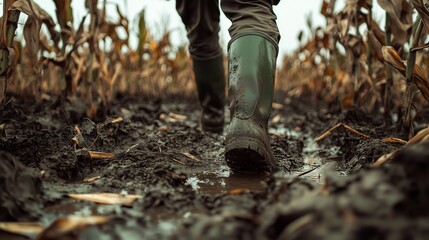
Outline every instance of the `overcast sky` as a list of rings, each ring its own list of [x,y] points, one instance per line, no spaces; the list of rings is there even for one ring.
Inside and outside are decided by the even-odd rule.
[[[146,9],[146,20],[151,31],[154,35],[159,37],[164,29],[166,23],[168,30],[172,30],[172,42],[177,45],[182,44],[187,42],[185,29],[180,18],[175,10],[175,0],[168,1],[164,0],[108,0],[108,13],[111,13],[110,18],[115,19],[116,17],[115,3],[119,5],[122,10],[131,19],[132,34],[136,37],[136,32],[133,21],[138,13],[144,8]],[[322,0],[302,0],[297,3],[297,1],[287,0],[281,0],[279,5],[273,7],[278,18],[277,22],[281,33],[280,50],[280,54],[287,52],[291,52],[298,47],[297,35],[302,30],[307,30],[306,23],[307,16],[311,15],[314,26],[324,26],[325,22],[320,13],[319,14]],[[225,49],[230,38],[228,32],[228,28],[231,24],[227,18],[222,13],[221,22],[221,30],[220,34],[222,44]],[[84,6],[85,0],[73,0],[72,5],[74,10],[75,24],[79,24],[77,20],[83,17],[87,12]],[[55,16],[55,6],[52,0],[34,0],[47,11]],[[381,19],[382,15],[380,11],[376,11],[376,15],[375,19]],[[338,9],[344,5],[345,1],[337,1]],[[136,43],[136,38],[130,40],[133,47]]]

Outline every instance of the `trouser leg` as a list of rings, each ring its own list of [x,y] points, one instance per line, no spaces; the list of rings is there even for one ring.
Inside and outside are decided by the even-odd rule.
[[[279,44],[280,36],[276,21],[277,18],[273,10],[272,6],[279,1],[273,0],[221,0],[221,6],[223,11],[229,20],[231,20],[232,24],[229,30],[231,38],[230,44],[237,38],[248,33],[258,34],[270,41],[276,46]]]
[[[189,51],[193,61],[194,74],[198,93],[199,101],[202,108],[201,121],[203,131],[218,132],[223,131],[224,119],[225,93],[225,73],[223,63],[223,56],[218,37],[220,15],[219,4],[219,0],[176,0],[176,9],[181,17],[187,31],[187,35],[190,43],[189,47]]]
[[[190,44],[189,47],[189,52],[193,59],[203,60],[212,59],[223,54],[219,42],[218,33],[220,29],[219,25],[220,17],[219,0],[176,0],[176,9],[180,16],[185,26]]]

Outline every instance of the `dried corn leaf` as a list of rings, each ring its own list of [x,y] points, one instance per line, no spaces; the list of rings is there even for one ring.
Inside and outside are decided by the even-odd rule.
[[[379,167],[381,166],[388,161],[391,160],[394,155],[397,151],[394,151],[394,152],[387,154],[384,155],[379,158],[373,163],[373,167]]]
[[[426,33],[427,31],[429,34],[429,12],[427,6],[428,6],[428,2],[425,0],[412,0],[412,3],[415,8],[421,17],[422,20],[426,29]]]
[[[283,108],[285,107],[281,104],[273,102],[272,105],[272,109],[279,110],[285,109]]]
[[[386,45],[386,38],[385,33],[378,24],[378,23],[371,18],[371,20],[368,25],[370,25],[367,27],[369,27],[371,31],[374,35],[378,42],[380,42],[382,46]],[[380,45],[380,52],[382,47]]]
[[[403,60],[392,46],[384,46],[382,50],[384,60],[391,65],[396,69],[404,76],[405,76],[406,70],[406,61]],[[417,86],[424,97],[428,100],[429,100],[429,80],[424,72],[421,67],[416,64],[414,70],[415,78],[414,76],[414,81]]]
[[[330,8],[329,7],[329,3],[331,3],[331,1],[323,0],[322,5],[320,12],[323,16],[327,17],[331,15],[329,14],[332,14],[330,10],[332,9]],[[303,32],[300,32],[300,36],[302,33]]]
[[[92,159],[105,159],[112,158],[116,155],[113,153],[100,152],[94,151],[88,151],[89,154]]]
[[[382,62],[384,61],[383,57],[382,50],[381,50],[384,43],[381,43],[376,36],[373,31],[369,31],[368,34],[368,43],[371,47],[371,50],[372,48],[374,54],[377,59],[378,60]]]
[[[45,11],[37,4],[33,1],[25,0],[17,0],[11,5],[10,10],[18,10],[24,13],[29,16],[24,27],[24,36],[26,43],[26,49],[30,66],[33,68],[33,74],[39,74],[40,69],[37,63],[39,49],[40,49],[40,39],[39,35],[41,27],[42,22],[48,25],[48,29],[54,29],[55,23],[48,13]],[[37,79],[38,76],[31,76]]]
[[[349,33],[350,27],[357,24],[358,26],[365,22],[360,11],[361,8],[370,9],[372,5],[372,0],[347,0],[345,6],[342,11],[338,15],[338,24],[337,26],[341,34],[342,40],[346,42],[350,42],[349,38],[357,37]],[[362,48],[359,45],[358,48]],[[354,49],[349,49],[352,50]]]
[[[429,127],[420,131],[412,138],[408,141],[407,145],[409,145],[429,141]]]
[[[166,122],[172,123],[176,123],[178,120],[174,118],[168,117],[166,118]]]
[[[159,119],[161,120],[165,120],[167,117],[167,115],[163,113],[161,115],[160,113]]]
[[[191,159],[192,160],[200,162],[201,160],[191,154],[192,153],[187,152],[183,152],[182,154],[187,157]]]
[[[248,193],[251,191],[247,188],[236,188],[238,189],[233,189],[228,191],[228,195],[239,195],[247,193]]]
[[[416,144],[424,142],[429,141],[429,127],[420,131],[412,138],[407,142],[406,143],[405,145],[409,145]],[[374,162],[373,166],[375,167],[379,167],[383,165],[385,163],[391,160],[395,155],[398,151],[398,150],[395,151],[391,153],[381,156],[377,161]],[[401,144],[404,142],[400,142]]]
[[[55,26],[55,23],[50,15],[37,4],[33,1],[25,0],[17,0],[13,2],[14,3],[10,6],[9,10],[18,10],[24,13],[30,17],[33,17],[46,23],[50,26]]]
[[[106,216],[70,216],[66,218],[57,219],[38,236],[37,240],[58,239],[65,239],[61,237],[73,231],[75,231],[93,225],[105,224],[111,219]]]
[[[114,119],[110,122],[113,124],[122,122],[125,120],[121,117],[119,117]]]
[[[101,178],[101,176],[94,176],[96,177],[91,177],[83,179],[83,182],[92,182]]]
[[[386,143],[396,143],[404,145],[407,144],[407,141],[397,138],[389,137],[385,137],[387,138],[383,138],[382,141]]]
[[[182,121],[187,119],[187,116],[179,114],[173,113],[169,113],[168,116],[177,120],[178,120]]]
[[[71,5],[71,1],[73,0],[54,0],[54,1],[56,8],[56,13],[58,21],[62,28],[67,28],[67,24],[68,22],[73,23],[73,11]]]
[[[276,123],[278,123],[281,119],[281,118],[280,114],[277,114],[277,115],[273,117],[271,122],[275,124]]]
[[[37,235],[42,232],[44,228],[40,223],[32,222],[0,222],[0,230],[1,230],[12,233],[27,236],[33,236]]]
[[[75,126],[74,129],[76,132],[77,133],[72,139],[76,144],[84,148],[88,148],[88,146],[81,132],[81,131],[78,126]]]
[[[384,60],[394,67],[395,68],[401,71],[405,71],[406,67],[406,61],[404,61],[393,47],[389,46],[383,46],[382,51]]]
[[[168,130],[170,129],[166,126],[160,126],[159,129],[159,131],[166,132],[170,131]]]
[[[126,206],[132,206],[133,203],[138,199],[142,198],[142,196],[140,195],[125,195],[110,193],[89,193],[87,194],[68,194],[68,196],[74,199],[104,204],[108,204],[111,205],[116,204]]]
[[[7,46],[7,23],[10,6],[16,1],[14,0],[10,0],[8,1],[2,1],[3,5],[3,15],[0,19],[0,48],[8,47]]]
[[[429,80],[423,70],[417,65],[415,65],[415,73],[417,77],[418,78],[414,78],[414,81],[420,91],[425,99],[429,101]]]
[[[394,41],[398,44],[403,45],[408,39],[408,34],[407,32],[411,29],[412,25],[412,6],[405,0],[377,0],[381,8],[382,8],[386,11],[390,18],[391,23],[389,26],[395,38]]]

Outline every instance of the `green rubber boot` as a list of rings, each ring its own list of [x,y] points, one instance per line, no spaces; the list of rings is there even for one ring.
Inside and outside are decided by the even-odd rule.
[[[225,158],[228,165],[233,171],[274,171],[276,167],[275,161],[270,144],[268,130],[268,122],[271,110],[274,88],[274,83],[277,53],[277,48],[272,42],[261,36],[256,35],[246,35],[238,38],[231,43],[229,47],[229,93],[231,122],[227,130],[225,141]]]
[[[194,72],[198,93],[199,101],[202,108],[201,123],[203,131],[207,131],[217,133],[223,132],[224,120],[225,94],[225,75],[223,61],[223,57],[222,55],[213,59],[205,60],[201,60],[193,59]]]

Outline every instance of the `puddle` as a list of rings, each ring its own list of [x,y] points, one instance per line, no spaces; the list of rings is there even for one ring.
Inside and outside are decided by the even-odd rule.
[[[278,135],[285,136],[289,138],[301,139],[304,143],[303,154],[304,167],[292,175],[296,175],[294,176],[302,175],[301,178],[305,178],[309,180],[314,181],[318,183],[323,183],[324,179],[323,172],[323,166],[328,163],[337,163],[331,159],[333,156],[337,156],[338,150],[339,152],[339,147],[331,147],[328,149],[320,147],[318,143],[312,137],[307,134],[283,127],[278,126],[275,128],[271,128],[270,131],[271,132]]]
[[[230,172],[228,167],[223,166],[215,172],[204,171],[200,173],[196,173],[192,176],[187,179],[187,183],[196,191],[201,194],[214,195],[227,193],[232,190],[241,189],[250,191],[255,192],[263,190],[266,186],[265,181],[269,176],[269,173],[234,173]]]
[[[206,171],[190,174],[186,183],[192,187],[196,191],[201,194],[214,195],[227,193],[232,190],[239,189],[255,192],[263,190],[266,186],[265,182],[269,176],[268,172],[259,174],[252,173],[242,174],[232,173],[227,166],[221,166],[220,168],[212,172]],[[323,167],[325,164],[334,162],[331,157],[338,155],[337,154],[340,149],[335,147],[328,149],[321,147],[315,142],[313,137],[294,130],[279,126],[275,128],[271,128],[270,133],[287,137],[287,138],[300,139],[304,142],[304,147],[302,152],[304,164],[300,170],[288,175],[297,176],[319,183],[323,183]]]

